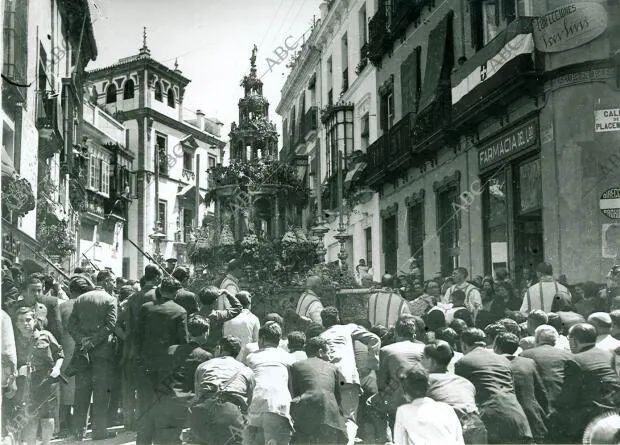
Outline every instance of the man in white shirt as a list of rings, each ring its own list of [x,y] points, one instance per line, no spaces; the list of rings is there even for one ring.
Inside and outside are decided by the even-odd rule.
[[[597,331],[596,347],[598,348],[607,350],[615,354],[616,349],[620,348],[620,341],[611,336],[612,327],[613,325],[611,317],[607,312],[597,312],[589,315],[587,322],[595,327]]]
[[[536,271],[539,282],[529,287],[524,295],[520,312],[524,313],[528,313],[536,309],[540,309],[547,313],[552,312],[552,305],[556,295],[560,295],[570,301],[572,300],[572,296],[566,287],[556,281],[553,277],[553,268],[550,263],[543,262],[538,265]]]
[[[356,414],[359,403],[360,389],[360,380],[355,359],[353,343],[356,339],[368,347],[368,369],[378,370],[381,341],[379,337],[362,327],[355,324],[340,325],[339,311],[334,307],[327,307],[321,313],[322,322],[326,330],[319,336],[327,341],[329,361],[337,366],[343,377],[340,390],[341,394],[341,407],[343,414],[347,420],[347,428],[348,444],[353,445],[357,433]]]
[[[428,373],[421,364],[414,363],[406,372],[403,378],[403,388],[411,402],[400,406],[397,410],[393,438],[393,442],[398,445],[440,444],[445,445],[451,444],[458,445],[464,445],[461,423],[454,410],[450,405],[426,397],[428,386]]]
[[[465,294],[465,306],[471,313],[475,321],[478,312],[482,307],[482,299],[479,290],[473,285],[467,282],[468,272],[466,268],[460,267],[455,269],[453,273],[454,285],[448,288],[443,298],[443,303],[452,303],[452,294],[456,289],[463,291]]]
[[[228,321],[223,324],[223,336],[230,336],[237,337],[241,342],[241,346],[242,348],[249,343],[258,342],[258,333],[260,326],[260,322],[257,316],[251,312],[251,294],[246,291],[239,291],[236,296],[243,308],[241,313],[231,320]]]
[[[269,443],[275,445],[288,445],[293,431],[292,420],[290,416],[290,404],[292,399],[289,390],[289,368],[294,362],[293,356],[289,353],[278,347],[282,334],[281,326],[274,322],[267,322],[259,331],[259,350],[247,356],[247,366],[254,372],[255,382],[252,398],[248,411],[248,426],[244,443],[248,445],[261,445]]]

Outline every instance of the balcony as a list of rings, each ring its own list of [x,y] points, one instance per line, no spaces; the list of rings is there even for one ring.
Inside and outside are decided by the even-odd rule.
[[[360,60],[356,68],[356,75],[360,75],[368,64],[368,50],[369,46],[367,41],[361,46],[360,51]]]
[[[392,44],[392,40],[388,28],[388,18],[385,6],[382,1],[378,10],[374,16],[369,20],[369,26],[368,60],[376,67],[380,69],[383,57],[391,50]]]
[[[106,198],[91,189],[87,189],[86,195],[85,208],[83,216],[95,222],[100,222],[105,220],[106,211],[105,213]]]
[[[190,181],[194,181],[195,179],[195,175],[194,171],[184,168],[183,168],[182,172],[182,176],[185,180]]]
[[[314,106],[309,108],[304,117],[304,126],[305,132],[304,137],[307,138],[310,133],[317,130],[318,126],[318,106]]]
[[[532,31],[533,17],[521,17],[509,24],[507,28],[489,43],[461,65],[451,74],[452,92],[452,118],[455,129],[464,125],[473,126],[490,114],[502,111],[507,105],[519,97],[534,95],[539,87],[539,76],[544,70],[544,58],[534,50],[533,43],[527,41]],[[516,45],[521,52],[517,55],[512,57],[496,71],[491,71],[496,59],[506,57]],[[484,81],[472,82],[472,79],[479,79],[484,76]]]
[[[125,135],[126,130],[124,126],[110,115],[100,108],[93,105],[87,102],[84,102],[83,109],[83,121],[89,124],[102,132],[111,139],[117,143],[124,146],[126,142]]]
[[[63,149],[62,135],[59,129],[58,102],[58,96],[53,94],[49,91],[37,91],[35,98],[35,125],[38,130],[39,142],[39,155],[44,159],[50,158]]]
[[[388,171],[395,171],[403,167],[407,167],[411,158],[413,142],[411,136],[411,132],[415,116],[413,113],[408,113],[390,129],[388,141],[389,141],[387,154],[389,162],[388,167]]]
[[[393,0],[392,14],[391,19],[391,33],[393,40],[397,39],[405,33],[409,25],[420,20],[421,14],[424,6],[432,7],[436,0]]]
[[[414,152],[419,152],[426,149],[432,148],[450,134],[451,122],[451,113],[452,109],[450,85],[440,85],[437,90],[437,93],[433,102],[423,110],[418,113],[412,126],[412,138],[415,142]]]
[[[370,187],[383,183],[386,176],[387,170],[388,152],[389,134],[382,134],[374,143],[369,146],[367,151],[369,163],[368,166],[368,184]]]

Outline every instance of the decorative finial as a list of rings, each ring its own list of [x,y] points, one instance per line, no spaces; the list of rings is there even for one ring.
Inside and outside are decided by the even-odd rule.
[[[251,64],[251,68],[256,68],[256,63],[255,65],[256,60],[257,46],[254,44],[252,52],[252,55],[250,60]]]
[[[143,29],[143,45],[139,52],[140,55],[150,55],[150,50],[148,49],[147,42],[147,29],[145,26]]]
[[[178,62],[178,58],[175,58],[174,68],[176,70],[174,71],[178,71],[178,66],[179,66]]]

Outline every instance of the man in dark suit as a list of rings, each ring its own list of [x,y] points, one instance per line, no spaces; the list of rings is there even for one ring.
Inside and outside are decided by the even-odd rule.
[[[497,354],[502,355],[509,360],[513,375],[513,379],[517,398],[527,416],[534,439],[539,443],[547,437],[547,430],[546,421],[548,409],[548,403],[545,390],[540,376],[537,370],[536,363],[531,359],[520,357],[514,355],[519,346],[519,339],[515,334],[509,333],[501,333],[496,337],[494,345],[494,350]]]
[[[140,371],[137,363],[138,357],[136,326],[140,309],[147,302],[154,301],[155,297],[156,289],[160,282],[162,273],[159,267],[149,263],[145,268],[143,279],[143,285],[140,291],[136,292],[127,298],[124,303],[125,311],[123,315],[126,337],[123,346],[123,357],[122,361],[123,369],[123,405],[126,428],[134,430],[135,417],[140,417],[142,416],[137,405],[136,394],[140,375]]]
[[[520,357],[532,359],[536,364],[539,373],[542,379],[545,389],[550,412],[556,407],[556,401],[562,389],[564,382],[564,374],[566,363],[571,359],[572,355],[569,351],[556,347],[556,343],[559,337],[559,335],[555,328],[549,325],[542,325],[535,329],[535,347],[524,351],[520,355]]]
[[[339,408],[340,398],[340,377],[338,369],[327,361],[327,341],[319,336],[310,339],[306,345],[305,350],[309,358],[295,363],[290,367],[290,377],[291,395],[293,399],[291,403],[291,415],[295,423],[295,441],[304,444],[334,444],[346,442],[345,422]]]
[[[455,373],[471,381],[476,389],[476,403],[480,409],[481,417],[487,429],[489,443],[532,443],[532,433],[526,416],[516,397],[510,363],[506,358],[498,355],[486,348],[485,333],[478,328],[469,328],[462,333],[461,343],[464,356],[455,364]]]
[[[74,359],[80,358],[86,366],[80,366],[75,375],[76,392],[75,397],[75,411],[76,440],[82,440],[86,426],[86,420],[92,393],[93,399],[92,420],[93,440],[101,440],[112,435],[107,432],[107,418],[112,386],[119,384],[111,379],[114,367],[115,349],[114,332],[117,320],[117,300],[103,289],[103,285],[110,281],[114,281],[114,275],[109,271],[100,271],[97,277],[97,286],[94,290],[84,293],[75,300],[68,324],[68,329],[75,342]]]
[[[194,379],[197,367],[205,361],[210,360],[213,356],[201,347],[205,344],[209,334],[209,320],[195,313],[187,321],[189,337],[189,343],[170,346],[167,353],[168,359],[166,365],[165,376],[158,388],[158,394],[157,401],[152,408],[154,418],[157,419],[155,423],[154,442],[160,444],[177,443],[187,418],[190,402],[194,396]]]
[[[178,266],[171,275],[180,282],[183,287],[178,291],[174,301],[185,309],[189,317],[191,315],[198,312],[199,308],[197,298],[195,294],[185,289],[190,276],[189,271],[186,267]]]
[[[554,439],[567,443],[581,443],[583,432],[587,425],[598,415],[608,411],[614,411],[620,404],[620,380],[613,367],[613,353],[596,347],[597,332],[595,327],[587,323],[582,323],[574,326],[569,330],[569,340],[573,357],[566,364],[564,385],[558,398],[555,410],[551,415],[554,433],[562,435]]]
[[[155,301],[145,303],[140,310],[135,328],[136,346],[139,353],[139,364],[142,374],[138,384],[138,401],[140,416],[136,444],[141,445],[149,445],[153,443],[155,427],[155,418],[151,408],[156,396],[156,390],[166,376],[165,371],[169,360],[168,355],[169,346],[186,344],[188,340],[187,321],[187,314],[185,310],[173,301],[177,291],[181,288],[181,284],[174,278],[163,278],[161,286],[157,289]]]

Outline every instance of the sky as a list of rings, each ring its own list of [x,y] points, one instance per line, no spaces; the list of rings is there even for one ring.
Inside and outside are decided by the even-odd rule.
[[[232,121],[238,121],[238,101],[243,94],[240,82],[243,76],[249,72],[251,51],[254,44],[258,45],[257,70],[264,83],[264,94],[270,103],[270,117],[281,133],[281,119],[275,112],[280,96],[280,91],[290,70],[285,66],[289,60],[285,60],[270,69],[267,58],[279,61],[274,52],[280,46],[286,49],[285,40],[291,34],[290,43],[308,34],[314,16],[319,17],[319,0],[90,0],[94,31],[98,50],[98,58],[87,65],[87,70],[114,64],[118,59],[136,54],[142,45],[143,27],[147,26],[147,44],[153,58],[172,68],[177,57],[180,71],[191,80],[184,97],[184,108],[194,111],[199,108],[209,117],[215,117],[224,123],[222,136],[227,137]]]

